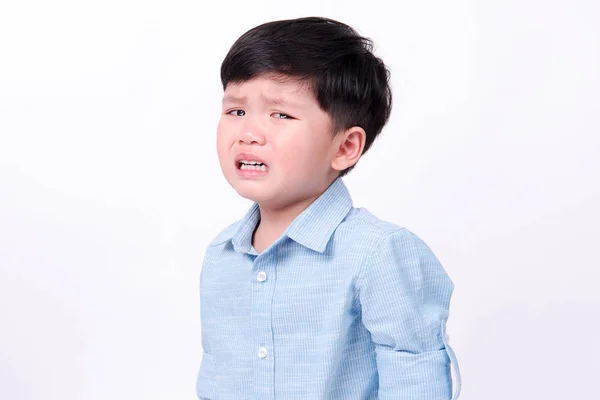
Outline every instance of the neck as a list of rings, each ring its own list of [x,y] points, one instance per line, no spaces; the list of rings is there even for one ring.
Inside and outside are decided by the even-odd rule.
[[[283,234],[296,217],[312,204],[328,187],[331,183],[330,181],[329,184],[317,191],[317,193],[309,197],[284,206],[273,206],[269,204],[259,203],[260,219],[254,232],[252,241],[253,245],[258,252],[261,252],[267,248]]]
[[[262,234],[270,233],[279,237],[295,219],[300,214],[311,204],[318,198],[320,194],[281,208],[270,208],[267,206],[259,204],[260,214],[260,219],[257,230],[260,230]]]
[[[253,234],[252,243],[257,252],[261,253],[279,238],[298,215],[308,207],[318,196],[318,195],[279,209],[269,208],[263,205],[259,204],[260,214],[260,220]]]

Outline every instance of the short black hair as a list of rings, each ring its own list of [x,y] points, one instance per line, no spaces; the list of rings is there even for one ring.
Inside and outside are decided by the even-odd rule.
[[[389,119],[392,106],[392,97],[390,85],[390,72],[382,60],[373,54],[373,41],[358,34],[356,30],[345,24],[331,19],[319,17],[305,17],[294,19],[274,21],[256,26],[245,33],[233,44],[221,65],[221,80],[224,91],[229,83],[241,83],[263,75],[297,78],[310,83],[320,107],[331,116],[334,134],[358,125],[366,131],[366,137],[363,154],[367,152]],[[340,172],[340,176],[346,175],[354,166]]]

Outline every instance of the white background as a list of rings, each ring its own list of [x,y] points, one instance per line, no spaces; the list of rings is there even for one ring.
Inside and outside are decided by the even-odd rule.
[[[345,179],[357,206],[412,230],[430,245],[456,284],[448,329],[463,372],[463,400],[588,399],[597,395],[600,372],[599,207],[600,103],[598,1],[361,1],[231,1],[205,5],[197,1],[118,1],[95,2],[67,1],[2,1],[0,16],[0,400],[195,399],[195,380],[201,354],[198,294],[198,278],[206,244],[225,226],[242,216],[251,203],[239,197],[221,175],[214,144],[221,97],[219,66],[231,43],[246,30],[268,20],[314,15],[328,16],[350,24],[375,41],[376,51],[391,68],[395,102],[391,121],[373,147]]]

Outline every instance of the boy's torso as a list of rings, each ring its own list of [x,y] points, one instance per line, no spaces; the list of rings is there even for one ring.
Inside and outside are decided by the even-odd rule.
[[[212,398],[217,392],[219,399],[316,399],[377,399],[377,372],[375,354],[369,333],[361,323],[360,305],[357,300],[356,282],[365,260],[384,236],[403,228],[376,218],[364,208],[354,208],[343,184],[339,181],[304,217],[294,221],[290,229],[263,253],[258,254],[251,245],[251,228],[257,221],[251,210],[244,218],[226,229],[208,247],[201,274],[201,297],[202,331],[205,359],[198,380],[198,397]]]

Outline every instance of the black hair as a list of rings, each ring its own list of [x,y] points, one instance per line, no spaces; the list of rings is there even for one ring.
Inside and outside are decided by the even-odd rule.
[[[272,74],[276,76],[295,78],[310,83],[320,107],[331,116],[334,134],[357,125],[365,130],[366,136],[363,154],[367,152],[389,119],[392,106],[389,70],[380,58],[373,55],[373,43],[371,39],[361,36],[352,27],[332,19],[317,17],[306,17],[296,19],[273,21],[256,26],[245,33],[233,44],[221,65],[221,80],[224,91],[229,83],[241,83],[263,75]],[[346,175],[354,166],[340,172],[340,176]]]

